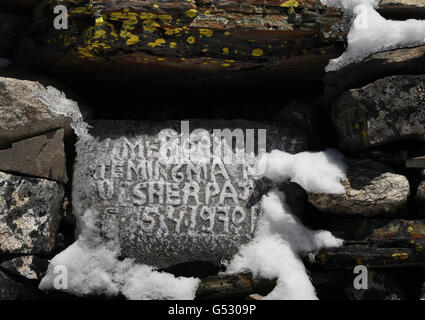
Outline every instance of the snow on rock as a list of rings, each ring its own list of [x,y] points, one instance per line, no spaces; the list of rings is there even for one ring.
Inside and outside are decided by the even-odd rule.
[[[177,278],[170,274],[156,271],[153,267],[135,264],[133,259],[125,259],[121,262],[118,258],[119,254],[115,244],[103,242],[96,231],[96,226],[98,214],[94,211],[88,210],[79,220],[80,235],[76,242],[52,259],[46,275],[40,283],[39,288],[46,291],[56,289],[79,296],[92,295],[98,295],[115,296],[121,292],[127,299],[193,299],[200,280],[193,278]],[[68,279],[66,287],[63,283],[58,283],[58,276],[64,268]]]
[[[325,71],[333,71],[338,70],[351,63],[358,62],[362,60],[371,54],[383,51],[404,47],[411,47],[423,44],[425,43],[425,21],[412,19],[401,21],[387,20],[380,15],[375,9],[380,2],[376,0],[321,0],[323,4],[332,7],[341,8],[347,14],[353,16],[352,24],[347,37],[348,42],[348,46],[345,52],[339,57],[330,61]]]
[[[345,179],[345,174],[347,167],[343,160],[343,156],[335,150],[331,149],[322,152],[302,152],[294,155],[276,150],[266,155],[260,161],[258,167],[263,169],[265,177],[277,182],[282,182],[286,180],[297,183],[308,192],[336,194],[340,194],[346,192],[339,180]]]
[[[274,290],[264,299],[303,300],[313,300],[317,299],[315,290],[310,280],[300,256],[310,251],[314,251],[324,247],[337,247],[342,245],[343,240],[335,238],[329,231],[312,231],[305,227],[298,218],[293,215],[285,202],[285,195],[276,188],[262,198],[262,216],[257,227],[254,239],[249,243],[241,248],[240,252],[229,262],[228,260],[226,273],[251,272],[256,276],[260,276],[268,279],[277,279],[277,284]],[[340,154],[332,150],[317,153],[305,152],[293,155],[278,151],[273,151],[265,157],[266,167],[265,176],[278,183],[288,179],[298,183],[307,190],[321,190],[321,192],[338,193],[343,192],[344,188],[339,182],[345,175],[346,167]]]
[[[198,278],[176,277],[167,273],[159,272],[152,267],[135,263],[133,259],[119,260],[120,251],[116,242],[107,240],[99,235],[98,224],[101,214],[94,210],[86,210],[83,215],[77,217],[77,241],[52,259],[46,275],[38,286],[42,290],[60,289],[78,296],[93,295],[102,295],[113,296],[120,293],[129,299],[193,299],[200,282]],[[276,189],[263,196],[262,213],[253,241],[241,247],[240,251],[231,261],[227,262],[227,273],[239,272],[248,270],[259,276],[278,279],[276,288],[265,298],[272,299],[317,299],[315,291],[300,257],[303,253],[326,247],[336,247],[342,245],[342,240],[334,238],[329,231],[313,231],[306,228],[290,211],[285,202],[285,195]],[[288,179],[298,183],[308,191],[336,193],[343,192],[344,188],[339,182],[345,175],[345,166],[341,155],[332,149],[319,153],[304,152],[294,155],[278,151],[274,151],[261,160],[266,167],[264,175],[277,183]],[[81,143],[94,138],[89,134],[86,125],[80,117],[74,117],[73,123]],[[57,281],[62,269],[67,270],[68,282],[65,288]],[[65,108],[67,113],[74,108]]]

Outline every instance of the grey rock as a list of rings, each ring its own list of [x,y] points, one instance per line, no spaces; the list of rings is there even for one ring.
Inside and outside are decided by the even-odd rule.
[[[376,80],[390,76],[397,75],[407,75],[405,74],[416,75],[425,74],[425,45],[411,48],[396,49],[370,55],[369,57],[358,63],[351,64],[337,71],[327,73],[324,79],[325,85],[325,95],[319,100],[324,104],[330,104],[334,99],[347,90],[364,86]]]
[[[24,288],[22,284],[18,283],[11,279],[11,278],[1,271],[0,272],[0,300],[15,300],[19,299]]]
[[[233,163],[224,163],[220,158],[214,162],[209,158],[207,164],[192,163],[194,167],[189,164],[165,164],[159,161],[160,138],[159,133],[164,129],[171,128],[175,130],[177,142],[180,135],[180,123],[174,121],[157,123],[122,121],[93,121],[89,123],[93,128],[89,133],[94,137],[87,140],[81,140],[77,145],[77,155],[73,180],[73,207],[77,220],[89,209],[96,210],[101,218],[98,229],[104,239],[119,244],[122,256],[135,258],[137,262],[144,263],[163,268],[180,263],[192,261],[206,261],[218,264],[224,258],[229,258],[238,251],[239,247],[251,239],[254,231],[259,211],[259,196],[254,193],[254,178],[251,174],[245,175],[247,169],[245,165]],[[255,128],[267,130],[267,149],[282,149],[293,153],[305,150],[307,143],[303,134],[296,129],[286,128],[277,128],[269,125],[239,120],[231,121],[210,121],[190,120],[190,131],[200,128],[208,130],[207,135],[209,141],[213,129],[238,128],[242,129]],[[196,133],[192,138],[193,145],[199,145],[196,140],[202,136]],[[258,201],[250,201],[251,196],[255,196]],[[206,154],[209,146],[200,153]]]
[[[389,167],[370,160],[347,160],[348,167],[347,178],[341,182],[345,188],[345,193],[340,195],[309,193],[309,202],[320,210],[346,215],[374,216],[381,214],[391,215],[396,213],[403,208],[410,193],[409,183],[406,177],[393,173]]]
[[[393,76],[378,80],[362,88],[349,90],[340,96],[332,106],[332,118],[338,133],[342,149],[353,152],[394,142],[404,139],[416,139],[420,141],[425,141],[425,76],[418,76],[407,75],[403,76]]]
[[[0,76],[0,147],[8,147],[14,142],[28,138],[61,128],[65,128],[65,136],[72,134],[72,130],[70,126],[71,118],[61,115],[60,112],[61,108],[75,108],[75,112],[79,112],[78,107],[73,101],[69,100],[57,90],[52,87],[46,88],[37,81],[23,80],[7,77]]]
[[[44,275],[47,269],[48,265],[48,260],[36,257],[36,256],[31,255],[29,256],[22,256],[15,258],[11,260],[8,260],[0,264],[1,268],[9,272],[26,278],[32,280],[37,279],[41,279]]]
[[[416,192],[416,199],[422,202],[425,202],[425,181],[422,181],[419,185]]]
[[[64,191],[64,186],[56,182],[44,179],[22,177],[0,172],[0,252],[10,254],[47,254],[51,252],[54,247],[56,235],[60,220],[60,212]]]
[[[0,150],[0,170],[10,172],[16,172],[16,173],[55,180],[65,184],[67,180],[65,153],[63,139],[64,129],[58,130],[17,142],[12,144],[12,148]]]
[[[21,256],[4,262],[0,264],[0,267],[16,275],[18,275],[31,280],[40,280],[44,275],[47,269],[48,265],[48,259],[42,259],[32,255],[28,256]]]

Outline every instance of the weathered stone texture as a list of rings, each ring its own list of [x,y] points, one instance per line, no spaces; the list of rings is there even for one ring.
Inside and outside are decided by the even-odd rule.
[[[247,170],[247,165],[234,162],[224,163],[222,158],[207,158],[207,164],[192,161],[167,164],[159,161],[159,151],[164,138],[163,129],[173,129],[180,131],[180,124],[173,121],[157,123],[122,121],[91,121],[93,139],[80,142],[77,146],[77,158],[73,181],[73,206],[77,219],[89,209],[96,210],[101,218],[99,233],[103,231],[103,237],[120,244],[122,256],[135,258],[139,262],[161,267],[192,261],[208,261],[217,264],[224,258],[229,258],[236,253],[240,245],[249,241],[253,235],[259,209],[255,201],[250,201],[254,194],[254,178]],[[248,128],[267,129],[267,150],[280,149],[295,153],[306,149],[305,136],[296,129],[275,127],[259,123],[243,121],[202,121],[192,120],[190,131],[201,128],[207,130],[208,140],[213,139],[211,133],[213,129],[238,128],[243,131]],[[205,142],[212,143],[201,139],[201,134],[197,133],[191,136],[191,143],[198,147]],[[201,152],[202,156],[213,149],[208,143]],[[179,132],[171,141],[178,141],[181,137]]]
[[[425,142],[425,76],[404,75],[406,76],[393,76],[378,80],[364,87],[350,90],[341,95],[332,105],[332,117],[340,139],[341,148],[353,152],[406,139],[414,139]]]
[[[38,82],[5,77],[0,77],[0,147],[9,147],[13,142],[45,133],[56,129],[65,128],[65,134],[69,134],[73,131],[70,127],[71,119],[53,112],[49,107],[53,102],[56,107],[60,107],[60,103],[65,104],[67,99],[61,100],[55,96],[52,89],[48,90]]]
[[[4,262],[0,264],[0,267],[16,275],[21,276],[27,279],[32,280],[41,280],[45,273],[47,269],[48,265],[48,260],[39,258],[35,256],[21,256]]]
[[[21,43],[18,58],[19,63],[50,70],[66,66],[70,74],[90,70],[110,79],[124,70],[130,74],[148,74],[151,81],[160,80],[164,83],[188,80],[200,80],[211,77],[250,80],[250,71],[256,68],[256,74],[263,73],[267,75],[284,75],[288,78],[320,79],[328,60],[342,53],[345,42],[345,33],[334,30],[333,25],[341,21],[341,11],[325,7],[315,0],[288,2],[284,4],[276,0],[242,2],[237,0],[215,1],[191,1],[181,0],[153,2],[149,1],[82,1],[62,0],[46,5],[37,18],[44,32],[34,32]],[[70,29],[57,31],[52,28],[53,15],[52,8],[59,3],[64,4],[69,8]]]
[[[50,179],[65,183],[67,182],[65,151],[63,141],[64,129],[58,130],[17,142],[12,144],[12,148],[0,150],[0,170],[10,172],[16,172],[21,174]]]
[[[404,207],[410,194],[409,183],[406,177],[392,173],[392,170],[388,167],[379,163],[368,160],[347,160],[348,167],[347,178],[342,181],[346,191],[341,195],[309,193],[309,202],[316,206],[320,210],[346,215],[351,215],[372,216],[380,214],[394,214]]]
[[[10,254],[47,254],[51,252],[54,247],[58,228],[60,220],[60,210],[64,193],[64,187],[56,182],[43,179],[20,177],[0,172],[0,252]]]

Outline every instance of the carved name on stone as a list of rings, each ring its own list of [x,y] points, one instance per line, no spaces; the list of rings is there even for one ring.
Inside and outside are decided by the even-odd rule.
[[[209,261],[216,263],[235,254],[240,246],[252,238],[260,211],[259,204],[252,200],[255,179],[252,168],[252,163],[229,163],[220,158],[213,157],[204,163],[193,161],[166,163],[161,158],[162,142],[161,134],[165,128],[174,128],[179,133],[180,123],[174,122],[157,124],[144,122],[118,121],[94,121],[90,133],[94,138],[77,144],[77,158],[74,176],[74,206],[77,216],[89,209],[96,210],[100,218],[99,231],[105,239],[119,244],[122,256],[135,258],[139,262],[161,267],[189,261]],[[242,121],[235,123],[195,123],[191,122],[191,126],[212,132],[213,128],[222,128],[227,125],[232,125],[231,129],[243,128],[267,129],[267,149],[278,149],[297,152],[305,148],[305,141],[300,133],[291,129],[278,129],[268,125]],[[191,143],[199,136],[191,133]]]

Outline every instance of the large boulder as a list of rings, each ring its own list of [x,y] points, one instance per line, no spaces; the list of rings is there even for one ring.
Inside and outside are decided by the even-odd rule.
[[[169,121],[160,122],[96,120],[91,122],[90,138],[79,140],[73,180],[73,210],[78,220],[83,222],[85,216],[94,212],[98,221],[94,233],[99,234],[105,244],[109,241],[120,248],[121,256],[135,258],[137,262],[163,268],[192,261],[207,261],[217,265],[225,258],[229,259],[245,244],[252,239],[260,208],[258,203],[261,198],[255,191],[255,178],[248,166],[255,165],[256,161],[247,147],[261,142],[251,140],[247,134],[262,130],[268,131],[264,141],[268,151],[276,149],[296,153],[307,149],[307,138],[299,129],[291,127],[277,127],[263,123],[240,120],[193,120],[186,122]],[[224,153],[216,146],[222,142]],[[238,132],[236,144],[232,143]]]
[[[0,150],[0,170],[10,172],[50,179],[65,183],[67,182],[67,177],[65,161],[65,152],[63,139],[64,131],[62,128],[48,133],[13,143],[11,148]]]
[[[60,221],[60,212],[64,193],[64,189],[63,185],[50,180],[16,176],[0,172],[0,233],[1,237],[0,246],[0,253],[13,254],[48,254],[52,252],[55,244],[56,236]]]
[[[396,214],[406,203],[410,192],[409,183],[406,177],[393,173],[389,167],[370,160],[347,160],[348,167],[347,178],[342,181],[345,190],[345,194],[323,194],[309,193],[309,202],[320,210],[344,215],[373,216],[381,214]]]
[[[332,105],[332,118],[339,136],[341,148],[348,151],[354,152],[368,148],[387,144],[405,139],[414,139],[425,142],[425,76],[404,75],[402,76],[393,76],[378,80],[364,87],[350,90],[341,95]]]

